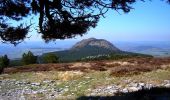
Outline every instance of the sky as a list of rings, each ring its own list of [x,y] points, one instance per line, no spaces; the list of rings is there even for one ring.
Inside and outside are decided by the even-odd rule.
[[[100,39],[104,39],[112,41],[169,41],[170,39],[170,19],[169,21],[170,15],[170,5],[165,2],[165,0],[164,1],[160,0],[152,0],[152,2],[148,0],[147,2],[143,2],[139,1],[132,5],[134,9],[130,11],[132,12],[126,13],[126,14],[120,11],[118,12],[114,10],[110,10],[105,16],[105,18],[101,18],[96,28],[92,28],[82,37],[78,36],[72,39],[67,39],[64,41],[75,40],[80,40],[93,37],[96,38]],[[37,33],[33,28],[28,36],[31,36],[31,38],[26,40],[27,42],[38,41],[43,41],[41,38],[40,34]],[[36,16],[32,21],[33,23],[37,23],[38,21]]]
[[[166,41],[170,40],[170,5],[160,0],[153,0],[152,2],[148,1],[149,2],[138,2],[132,6],[136,9],[130,10],[132,11],[127,14],[121,13],[120,15],[118,12],[114,11],[110,11],[107,14],[105,19],[101,19],[98,25],[95,29],[90,29],[92,30],[87,33],[90,33],[86,35],[82,38],[91,37],[102,38],[107,39],[113,41]]]
[[[119,12],[112,10],[109,11],[105,16],[105,18],[101,18],[99,22],[97,27],[91,29],[83,36],[82,37],[78,36],[72,39],[60,40],[55,41],[57,42],[53,42],[51,43],[55,45],[51,45],[49,46],[59,47],[63,45],[64,45],[63,42],[68,43],[76,42],[81,40],[93,37],[99,39],[105,39],[112,42],[113,43],[118,43],[124,41],[128,43],[138,43],[138,41],[151,41],[151,43],[156,43],[159,41],[164,41],[159,43],[168,44],[170,43],[166,41],[170,41],[170,4],[168,4],[163,0],[155,0],[149,1],[145,2],[136,2],[133,6],[134,9],[127,13],[126,14],[120,11]],[[29,38],[31,35],[31,38],[27,39],[21,44],[17,45],[15,48],[12,44],[13,49],[14,51],[14,47],[18,52],[18,46],[21,46],[32,45],[32,42],[37,41],[43,41],[41,38],[40,34],[37,33],[34,29],[37,27],[33,27],[35,28],[30,30],[30,32],[28,36]],[[38,18],[39,17],[35,16],[34,17],[31,21],[31,23],[35,23],[36,25],[34,26],[38,25]],[[0,53],[0,54],[5,51],[1,50],[3,49],[3,45],[8,45],[9,47],[9,44],[4,44],[0,43],[1,48]],[[50,45],[40,42],[44,47]],[[12,24],[17,25],[17,22],[12,22]],[[29,20],[25,20],[23,21],[30,22],[30,20]]]

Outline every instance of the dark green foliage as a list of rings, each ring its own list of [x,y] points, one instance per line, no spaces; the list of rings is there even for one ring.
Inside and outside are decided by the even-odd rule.
[[[81,59],[81,61],[90,61],[105,60],[118,60],[127,58],[140,57],[154,57],[150,55],[149,55],[134,53],[124,52],[114,53],[114,52],[108,55],[103,55],[89,56],[86,57]]]
[[[59,58],[54,54],[50,53],[43,55],[43,59],[44,63],[58,63],[59,62]]]
[[[92,56],[88,56],[84,58],[81,59],[81,61],[92,61],[105,60],[109,60],[110,58],[110,54],[108,55],[100,55]]]
[[[3,55],[5,56],[0,57],[0,74],[3,72],[4,68],[9,66],[9,64],[10,60],[8,59],[7,55]]]
[[[21,42],[25,39],[30,27],[29,25],[27,26],[22,23],[19,24],[21,25],[15,26],[17,25],[13,26],[10,24],[8,24],[12,22],[9,22],[13,20],[17,21],[21,20],[28,15],[29,15],[30,11],[29,5],[28,4],[30,0],[0,0],[0,28],[1,26],[0,31],[0,38],[3,42],[7,42],[11,43],[15,45]]]
[[[53,52],[51,53],[56,55],[60,58],[60,62],[70,62],[77,61],[81,61],[81,59],[86,57],[89,56],[94,56],[102,54],[106,54],[105,55],[113,53],[113,51],[111,50],[99,47],[91,46],[87,46],[80,49],[76,50],[69,50],[61,51]]]
[[[47,42],[51,40],[60,39],[65,39],[74,37],[77,35],[81,35],[81,36],[87,32],[90,28],[92,28],[96,27],[100,17],[104,15],[110,8],[117,10],[121,9],[125,12],[129,12],[131,8],[130,5],[134,3],[136,1],[134,0],[124,0],[120,2],[119,0],[108,0],[104,1],[100,0],[51,0],[0,0],[0,26],[4,26],[0,31],[0,36],[4,42],[9,42],[15,44],[19,43],[20,42],[24,39],[25,39],[28,32],[29,27],[25,26],[26,27],[17,27],[11,26],[6,22],[10,21],[8,19],[17,21],[21,20],[25,17],[32,14],[37,14],[39,17],[39,30],[38,32],[42,34],[42,38]],[[16,34],[13,36],[14,32]]]
[[[16,60],[11,60],[10,62],[10,66],[13,66],[11,67],[16,66],[22,66],[23,64],[21,60],[22,59],[18,59]]]
[[[153,56],[141,54],[128,52],[120,51],[116,52],[112,50],[104,48],[93,46],[86,46],[80,49],[74,50],[69,50],[61,51],[53,52],[51,53],[56,55],[60,58],[60,62],[68,62],[81,61],[85,61],[100,60],[116,60],[125,58],[136,57],[151,57]],[[82,59],[85,58],[90,57],[88,56],[92,56],[95,58],[86,59]],[[99,56],[99,55],[103,55],[104,56]],[[97,57],[98,56],[100,57]]]
[[[37,57],[33,55],[33,54],[30,50],[28,53],[24,53],[22,56],[22,63],[25,65],[31,64],[35,64],[37,60]]]
[[[150,55],[136,53],[126,52],[121,52],[123,53],[119,53],[115,54],[116,53],[111,54],[109,59],[113,60],[117,60],[127,58],[140,57],[154,57]]]

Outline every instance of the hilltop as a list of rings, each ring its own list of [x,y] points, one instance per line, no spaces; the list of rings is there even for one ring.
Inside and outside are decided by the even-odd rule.
[[[61,51],[51,52],[49,53],[52,53],[56,55],[60,58],[60,62],[68,62],[79,61],[86,60],[90,58],[93,58],[98,60],[101,59],[110,59],[111,56],[115,57],[113,58],[118,58],[124,56],[122,57],[129,56],[138,56],[138,55],[142,56],[144,55],[140,54],[128,52],[123,51],[118,48],[108,41],[103,39],[89,38],[90,39],[85,39],[78,42],[70,48],[71,49]],[[43,57],[45,54],[42,55],[42,56]],[[146,56],[145,54],[144,56]]]
[[[37,63],[42,64],[46,62],[43,60],[44,55],[51,53],[59,57],[59,62],[63,63],[68,62],[85,61],[102,60],[115,60],[125,58],[141,56],[144,57],[151,57],[153,56],[143,54],[128,52],[122,50],[116,47],[115,45],[108,41],[103,39],[89,38],[90,39],[85,39],[80,41],[76,43],[71,47],[69,49],[58,51],[53,51],[45,53],[41,54],[43,55],[38,56]],[[11,60],[10,65],[11,66],[19,66],[24,65],[21,63],[21,59],[19,58],[20,59]]]
[[[51,52],[49,53],[57,54],[55,55],[59,56],[61,62],[67,62],[78,61],[89,56],[106,55],[108,55],[114,53],[119,53],[123,51],[120,50],[111,43],[109,41],[102,39],[88,38],[90,39],[85,39],[78,42],[70,48],[71,49],[61,51]]]
[[[81,50],[83,48],[92,46],[90,47],[97,47],[105,49],[111,50],[115,52],[122,51],[116,47],[111,43],[108,41],[103,39],[89,38],[90,39],[85,39],[81,41],[76,43],[71,49],[72,50]]]

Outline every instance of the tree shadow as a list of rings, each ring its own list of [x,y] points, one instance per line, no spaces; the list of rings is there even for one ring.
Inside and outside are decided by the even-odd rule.
[[[76,99],[79,100],[170,100],[170,88],[160,87],[153,87],[155,88],[147,89],[143,89],[135,92],[123,93],[118,93],[114,96],[82,96]]]

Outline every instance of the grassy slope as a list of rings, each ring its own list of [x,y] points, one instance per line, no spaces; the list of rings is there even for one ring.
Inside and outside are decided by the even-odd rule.
[[[88,63],[93,63],[90,70],[81,72],[81,71],[74,70],[70,71],[71,67],[67,67],[70,66],[80,64],[82,63],[80,63],[64,64],[54,65],[56,64],[46,65],[30,65],[19,68],[16,70],[21,70],[21,72],[19,72],[12,74],[8,74],[0,75],[0,79],[8,79],[25,80],[31,82],[40,82],[40,83],[45,80],[55,80],[56,84],[55,82],[54,88],[63,88],[67,86],[68,87],[68,91],[67,91],[62,95],[67,95],[72,94],[76,96],[76,97],[84,95],[90,93],[90,90],[94,89],[100,86],[105,86],[113,84],[122,85],[122,86],[127,84],[124,84],[124,80],[134,80],[138,82],[144,82],[149,83],[156,84],[160,83],[165,80],[170,80],[170,63],[168,58],[160,59],[156,58],[152,59],[148,58],[149,59],[143,58],[132,58],[134,59],[130,59],[115,61],[108,61],[90,62]],[[105,71],[97,71],[100,67],[102,70],[101,66],[105,68],[109,69]],[[49,71],[43,71],[40,69],[41,67],[46,68],[51,70]],[[57,69],[60,65],[63,69],[63,71],[55,70],[56,67]],[[77,65],[79,66],[73,69],[81,67],[84,69],[84,68],[85,67]],[[25,72],[20,69],[22,69],[28,71],[30,70],[30,72]],[[86,63],[81,64],[87,66],[88,64]],[[115,72],[120,73],[116,75],[112,73],[117,73]],[[109,65],[105,64],[107,63],[111,63]],[[121,61],[121,64],[117,63]],[[136,73],[130,73],[134,71]],[[124,75],[118,75],[121,74],[121,73]],[[42,84],[45,85],[47,84]]]
[[[170,69],[166,70],[161,70],[153,71],[145,73],[142,73],[138,75],[127,76],[121,77],[117,77],[111,76],[109,71],[99,72],[101,71],[94,71],[87,73],[76,72],[80,74],[76,74],[74,71],[64,72],[53,71],[47,72],[34,72],[20,73],[5,75],[1,75],[0,78],[3,79],[10,79],[25,80],[25,76],[27,76],[27,81],[32,82],[41,82],[44,80],[54,80],[57,82],[55,86],[57,88],[63,88],[66,86],[68,86],[68,91],[63,94],[65,95],[74,94],[76,97],[88,94],[90,91],[91,90],[96,88],[100,86],[105,86],[113,84],[121,85],[125,85],[123,81],[126,80],[135,80],[138,82],[144,82],[148,83],[157,84],[164,81],[165,80],[169,80],[170,74]],[[64,75],[66,76],[61,76]]]

